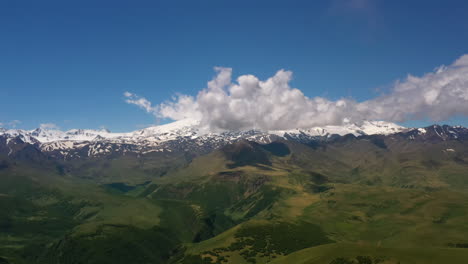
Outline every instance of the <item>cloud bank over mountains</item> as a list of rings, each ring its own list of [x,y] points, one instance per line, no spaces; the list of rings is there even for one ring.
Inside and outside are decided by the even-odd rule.
[[[58,130],[60,129],[56,124],[52,123],[41,123],[40,126],[41,129],[52,130]]]
[[[252,75],[243,75],[238,77],[236,81],[232,82],[232,68],[215,67],[217,74],[197,96],[179,95],[174,99],[155,106],[146,99],[129,92],[124,93],[127,103],[136,105],[159,118],[168,118],[174,120],[181,120],[187,118],[199,120],[201,125],[211,131],[255,129],[268,130],[282,130],[298,128],[308,128],[316,126],[339,125],[350,122],[360,123],[364,120],[380,120],[392,122],[400,122],[427,118],[436,121],[441,121],[457,115],[468,115],[468,55],[464,55],[448,66],[440,66],[433,71],[420,77],[409,75],[406,79],[396,82],[388,93],[369,100],[360,102],[347,98],[332,101],[322,97],[308,98],[299,89],[291,87],[289,83],[292,78],[292,72],[283,70],[278,71],[274,76],[263,81]]]
[[[0,128],[7,128],[14,129],[23,122],[19,121],[21,120],[11,120],[13,121],[5,122],[0,122]]]

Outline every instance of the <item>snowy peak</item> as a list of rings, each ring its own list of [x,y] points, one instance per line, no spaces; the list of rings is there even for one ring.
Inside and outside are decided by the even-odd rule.
[[[179,136],[192,136],[195,134],[199,134],[199,121],[191,119],[185,119],[166,124],[157,126],[153,126],[129,133],[133,137],[156,137],[171,138]]]
[[[398,125],[394,123],[382,121],[364,121],[364,122],[361,127],[361,129],[365,134],[370,135],[376,134],[387,135],[405,131],[408,131],[408,128],[401,126]]]
[[[5,134],[12,137],[20,136],[25,138],[25,142],[32,142],[31,137],[42,143],[48,143],[58,141],[101,141],[105,140],[119,142],[162,142],[172,140],[183,137],[193,139],[201,137],[206,138],[212,137],[217,138],[224,137],[232,140],[240,137],[247,138],[251,137],[256,138],[260,136],[272,135],[286,138],[293,135],[304,135],[310,137],[328,137],[332,135],[341,135],[352,134],[356,136],[363,135],[382,134],[386,135],[403,131],[407,129],[396,124],[380,121],[365,121],[362,125],[352,124],[348,124],[341,126],[333,126],[315,127],[307,129],[280,130],[272,131],[259,131],[255,130],[245,131],[214,133],[207,133],[200,129],[198,120],[188,119],[184,119],[167,124],[150,127],[128,133],[112,133],[107,130],[73,129],[65,132],[60,130],[39,128],[31,131],[23,130],[0,130],[0,135]]]
[[[30,132],[30,135],[38,140],[38,141],[43,142],[48,142],[52,141],[59,140],[64,137],[64,132],[60,131],[61,130],[49,129],[38,128]]]
[[[163,125],[150,127],[127,133],[112,133],[107,130],[75,129],[64,131],[40,128],[31,131],[15,129],[8,130],[0,129],[0,139],[5,140],[9,149],[16,140],[33,145],[51,157],[63,159],[76,159],[86,157],[95,157],[111,155],[125,155],[129,154],[136,155],[178,152],[206,153],[211,150],[242,140],[253,141],[259,143],[270,143],[279,139],[289,140],[306,143],[313,141],[332,141],[338,136],[353,135],[357,137],[371,135],[394,135],[409,140],[436,142],[443,140],[468,140],[468,129],[463,127],[440,126],[436,125],[424,128],[406,128],[392,123],[380,121],[365,121],[360,124],[350,123],[340,126],[332,126],[314,127],[306,129],[301,129],[266,131],[253,130],[241,131],[230,131],[215,133],[209,133],[204,129],[200,128],[200,124],[197,120],[186,119]]]
[[[0,131],[0,136],[4,135],[5,136],[9,138],[18,138],[22,141],[26,143],[33,144],[38,143],[38,141],[35,137],[31,135],[31,131],[29,131],[18,129],[11,129],[9,130],[3,129],[1,130]]]
[[[333,135],[337,135],[344,136],[342,135],[352,134],[356,136],[365,135],[373,135],[378,134],[383,135],[387,135],[400,132],[406,131],[409,129],[393,123],[381,121],[365,121],[360,125],[352,123],[339,126],[333,126],[315,127],[308,129],[300,129],[281,131],[270,131],[270,133],[278,136],[303,134],[308,136],[317,137],[329,137]]]
[[[66,131],[63,136],[63,138],[59,140],[83,141],[88,141],[106,139],[121,137],[125,135],[124,133],[111,133],[109,130],[105,129],[98,130],[84,129],[71,129],[73,130]],[[52,141],[47,141],[50,142]]]
[[[116,146],[115,150],[143,153],[147,152],[168,150],[181,147],[188,142],[197,146],[218,146],[244,139],[261,143],[269,143],[280,138],[282,139],[309,142],[313,140],[328,140],[335,136],[342,136],[351,134],[355,136],[403,134],[410,139],[419,139],[424,140],[434,138],[438,140],[455,139],[464,135],[468,135],[468,129],[461,127],[439,126],[432,126],[424,128],[412,129],[403,127],[396,124],[382,121],[365,121],[360,124],[350,123],[339,126],[332,126],[314,127],[306,129],[301,129],[266,131],[251,130],[245,131],[229,131],[217,133],[207,133],[206,130],[200,128],[200,122],[190,118],[158,126],[154,126],[127,133],[112,133],[107,130],[75,129],[64,131],[40,128],[31,131],[16,129],[6,130],[0,128],[0,134],[10,138],[18,137],[24,142],[38,145],[43,151],[65,151],[87,148],[90,155],[98,153],[108,153],[110,149],[109,144]],[[88,150],[102,148],[105,144],[106,148],[104,152]]]
[[[24,141],[28,143],[32,143],[32,141],[38,141],[42,143],[46,143],[51,142],[68,140],[69,141],[89,141],[94,140],[97,138],[112,138],[122,136],[122,134],[116,133],[112,133],[107,130],[100,130],[78,129],[73,129],[65,132],[60,130],[51,129],[37,128],[38,129],[30,130],[12,129],[8,130],[4,129],[0,129],[0,135],[5,135],[9,137],[21,137]]]
[[[416,139],[424,141],[437,141],[444,140],[442,141],[451,140],[468,140],[468,128],[460,126],[437,125],[434,125],[423,128],[414,129],[407,133],[410,139]]]

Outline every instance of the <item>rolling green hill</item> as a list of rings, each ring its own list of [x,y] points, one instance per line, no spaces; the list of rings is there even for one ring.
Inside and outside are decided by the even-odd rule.
[[[389,136],[342,137],[332,141],[309,144],[282,140],[269,144],[240,141],[196,158],[174,153],[163,158],[156,156],[121,156],[83,160],[52,160],[30,149],[17,159],[2,155],[0,170],[0,263],[271,263],[461,263],[468,258],[468,142],[463,140],[427,141],[409,140],[402,135],[397,134]]]

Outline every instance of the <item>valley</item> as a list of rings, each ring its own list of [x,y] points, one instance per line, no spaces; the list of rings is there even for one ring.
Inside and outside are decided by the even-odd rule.
[[[164,146],[164,151],[146,151],[144,143],[112,142],[101,138],[73,141],[75,147],[66,153],[90,153],[90,146],[104,145],[110,151],[96,155],[70,156],[57,154],[59,150],[43,147],[51,144],[66,145],[63,140],[48,142],[24,141],[24,135],[0,134],[0,263],[327,263],[461,263],[468,258],[468,147],[468,129],[462,127],[432,126],[421,129],[407,129],[394,133],[327,135],[285,134],[281,136],[264,133],[245,133],[237,137],[184,135],[156,141],[159,147]]]

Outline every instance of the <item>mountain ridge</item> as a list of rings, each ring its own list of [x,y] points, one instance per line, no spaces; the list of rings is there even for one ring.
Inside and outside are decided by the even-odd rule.
[[[324,136],[336,134],[340,135],[351,134],[357,135],[368,134],[389,134],[404,131],[408,128],[390,122],[378,121],[365,121],[360,125],[352,123],[345,124],[341,126],[333,125],[300,129],[300,128],[285,130],[273,130],[265,131],[253,129],[249,130],[232,131],[210,132],[200,127],[198,120],[185,119],[162,125],[149,127],[131,132],[121,133],[113,133],[106,129],[95,130],[91,129],[74,129],[63,131],[56,129],[37,128],[32,130],[14,129],[10,129],[0,128],[0,135],[17,136],[23,136],[27,142],[27,137],[32,137],[42,143],[65,140],[76,141],[89,141],[101,137],[105,139],[113,139],[128,140],[145,137],[159,137],[160,140],[171,140],[171,135],[180,136],[192,136],[197,137],[209,135],[218,135],[241,134],[248,132],[271,134],[282,136],[285,134],[294,134],[303,133],[312,136]]]
[[[342,126],[334,126],[316,127],[308,129],[300,129],[269,131],[250,130],[246,131],[233,131],[214,133],[208,133],[200,128],[196,120],[183,120],[159,126],[155,126],[127,133],[112,133],[107,130],[75,129],[64,131],[40,128],[32,130],[26,130],[14,129],[10,130],[0,129],[0,137],[5,138],[6,146],[9,150],[8,155],[12,154],[14,148],[11,144],[17,144],[19,139],[25,143],[33,145],[53,158],[67,159],[104,156],[113,154],[124,155],[131,153],[141,155],[152,153],[164,153],[176,151],[203,154],[231,143],[241,140],[247,140],[265,144],[282,139],[305,143],[329,141],[347,137],[384,136],[391,136],[400,134],[410,140],[431,140],[468,139],[468,129],[460,126],[434,125],[423,128],[407,128],[391,123],[380,121],[365,121],[360,127],[356,124],[349,124]]]
[[[402,245],[408,248],[408,253],[392,250],[385,257],[397,263],[413,252],[412,247],[442,248],[463,247],[466,243],[466,221],[468,214],[466,173],[468,164],[468,128],[435,125],[430,127],[409,129],[389,134],[355,134],[316,136],[304,133],[293,133],[283,136],[255,131],[229,132],[218,134],[193,135],[190,129],[168,131],[161,127],[142,131],[131,141],[121,142],[100,138],[89,141],[62,140],[42,143],[32,137],[33,143],[24,142],[20,137],[0,136],[0,207],[0,228],[7,236],[0,237],[0,257],[4,257],[11,263],[67,263],[70,258],[80,263],[135,263],[150,258],[156,263],[202,263],[203,259],[213,259],[210,263],[269,263],[275,259],[288,263],[303,251],[331,244],[332,249],[348,243],[347,256],[326,251],[324,264],[334,263],[334,258],[345,257],[351,260],[365,255],[356,253],[354,246],[362,247],[361,240],[370,245],[365,256],[377,258],[382,247],[394,248]],[[11,245],[27,245],[10,251]],[[152,140],[158,137],[169,140],[161,142]],[[164,247],[158,247],[158,241],[164,241]],[[29,239],[32,232],[36,241]],[[19,240],[12,242],[10,235]]]

